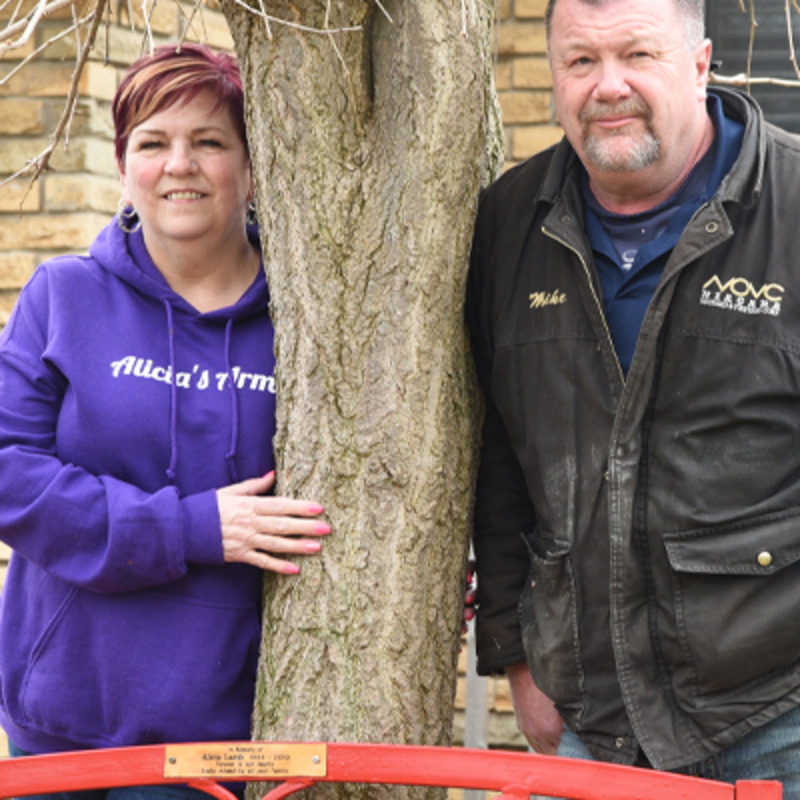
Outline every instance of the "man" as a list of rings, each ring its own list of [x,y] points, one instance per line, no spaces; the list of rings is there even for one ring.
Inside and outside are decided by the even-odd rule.
[[[555,106],[566,137],[559,145],[508,172],[482,195],[474,242],[468,294],[468,320],[487,407],[476,513],[475,547],[478,564],[478,667],[481,674],[507,672],[519,725],[536,750],[674,770],[721,779],[776,778],[784,781],[785,797],[800,797],[800,282],[800,249],[793,243],[800,198],[800,140],[764,123],[756,103],[741,93],[707,89],[712,45],[703,38],[703,0],[549,0],[547,23]]]

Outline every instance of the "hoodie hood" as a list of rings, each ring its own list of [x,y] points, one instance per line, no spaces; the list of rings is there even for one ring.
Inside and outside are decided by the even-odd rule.
[[[235,305],[202,314],[172,289],[152,259],[146,247],[141,229],[131,233],[124,232],[118,225],[110,224],[100,234],[90,248],[90,255],[104,268],[144,296],[163,305],[165,313],[165,332],[169,346],[168,375],[178,375],[175,344],[175,317],[185,316],[189,320],[212,326],[225,325],[223,346],[225,370],[228,376],[226,387],[230,404],[230,436],[225,458],[231,483],[239,482],[240,478],[236,463],[239,435],[239,413],[237,395],[238,371],[231,362],[231,345],[235,323],[253,316],[266,313],[269,305],[269,294],[262,265],[255,280]],[[177,381],[172,381],[169,419],[171,451],[166,473],[170,484],[175,482],[179,448],[177,427],[179,398]],[[257,226],[248,226],[248,237],[252,244],[260,250]]]

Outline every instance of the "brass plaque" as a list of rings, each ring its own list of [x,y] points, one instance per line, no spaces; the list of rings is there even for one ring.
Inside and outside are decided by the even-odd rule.
[[[244,778],[280,779],[298,776],[318,777],[326,775],[327,765],[327,749],[325,744],[310,744],[244,742],[204,744],[168,745],[166,751],[164,775],[168,778],[223,778],[227,779]]]

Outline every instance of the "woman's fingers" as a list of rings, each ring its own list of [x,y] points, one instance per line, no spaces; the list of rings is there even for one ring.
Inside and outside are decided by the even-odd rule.
[[[262,478],[246,481],[218,491],[217,495],[221,526],[225,561],[247,563],[262,569],[288,574],[296,574],[299,570],[295,564],[275,557],[275,555],[307,555],[320,552],[321,544],[314,538],[330,534],[331,527],[318,517],[325,510],[320,504],[294,498],[253,496],[254,490],[262,489],[266,483],[272,484],[274,476],[268,475]]]

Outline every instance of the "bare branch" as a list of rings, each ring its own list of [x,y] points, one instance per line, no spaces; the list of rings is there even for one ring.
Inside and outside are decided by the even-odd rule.
[[[759,78],[753,78],[745,73],[741,73],[731,76],[721,76],[715,73],[711,76],[711,82],[726,85],[738,86],[765,85],[774,85],[783,87],[800,88],[800,80],[792,80],[767,77]]]
[[[790,0],[785,0],[785,12],[787,27],[787,34],[790,56],[790,60],[793,66],[796,75],[800,80],[800,69],[798,65],[794,46],[792,24]]]
[[[104,7],[108,0],[98,0],[90,16],[91,26],[83,46],[79,48],[76,68],[72,76],[69,90],[62,115],[51,138],[49,145],[42,153],[30,162],[24,170],[18,173],[15,177],[32,171],[30,186],[34,183],[43,172],[51,168],[49,162],[51,157],[63,135],[68,132],[73,116],[79,93],[80,80],[93,43],[103,16]],[[23,204],[27,193],[22,201]]]
[[[70,27],[53,36],[31,53],[12,70],[0,79],[0,88],[4,85],[29,63],[45,50],[53,44],[69,35],[79,27],[86,25],[91,20],[91,14],[79,20],[78,20]]]
[[[272,23],[292,28],[298,30],[310,33],[327,35],[335,33],[341,33],[354,32],[363,30],[363,26],[357,26],[343,27],[331,29],[317,28],[306,26],[266,14],[263,12],[255,9],[242,0],[232,0],[238,5],[244,8],[251,13],[264,18],[268,20]]]
[[[0,34],[0,57],[6,52],[24,46],[29,39],[33,31],[30,27],[30,23],[27,18],[8,25]],[[54,0],[54,2],[45,5],[40,3],[37,7],[37,21],[43,20],[67,7],[75,5],[79,0]],[[21,32],[23,32],[19,39],[8,44],[2,44]]]

